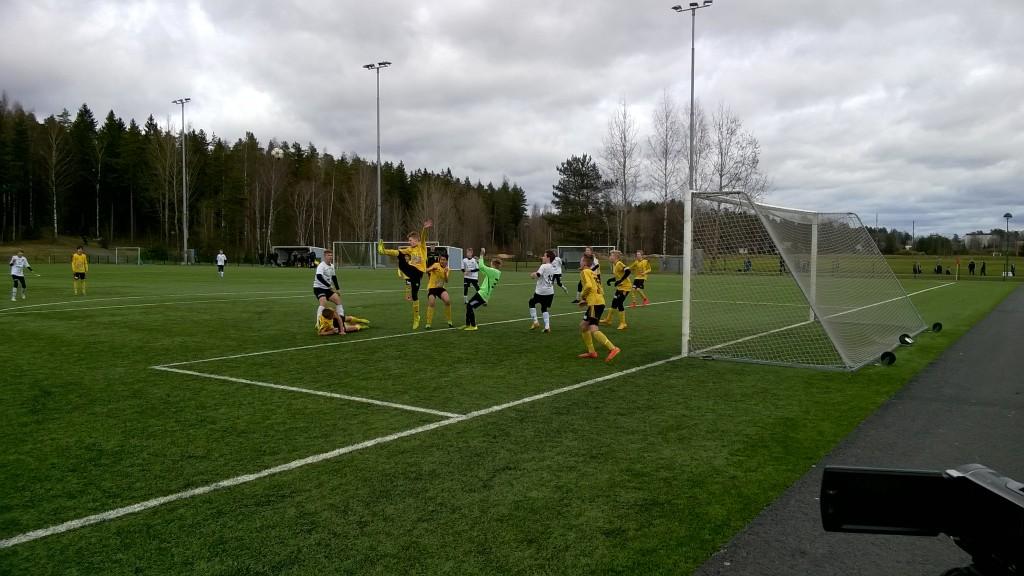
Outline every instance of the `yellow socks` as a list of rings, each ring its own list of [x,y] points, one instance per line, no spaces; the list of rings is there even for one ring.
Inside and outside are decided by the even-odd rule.
[[[450,326],[452,323],[451,306],[450,302],[445,305],[445,314],[447,322]]]
[[[433,316],[434,312],[434,307],[430,306],[428,306],[426,313],[426,325],[429,327],[432,323]]]
[[[584,330],[581,335],[584,343],[588,352],[595,353],[596,351],[594,346],[592,334],[600,334],[600,332],[592,332],[588,330]],[[608,340],[605,338],[606,342]]]
[[[592,334],[592,338],[605,347],[609,350],[613,349],[615,346],[604,334],[599,331],[596,331],[591,333],[589,331],[587,334]],[[591,342],[588,349],[593,352],[594,348]]]

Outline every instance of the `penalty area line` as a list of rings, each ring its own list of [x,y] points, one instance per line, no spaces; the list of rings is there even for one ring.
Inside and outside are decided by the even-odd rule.
[[[158,370],[194,376],[220,380],[288,391],[315,395],[345,400],[410,411],[426,413],[447,418],[457,418],[463,415],[420,407],[362,397],[348,395],[271,383],[220,375],[160,366],[151,367]]]
[[[463,415],[405,430],[296,460],[263,470],[230,478],[206,485],[72,520],[45,528],[26,532],[0,541],[0,549],[9,548],[20,544],[89,526],[171,503],[200,496],[212,492],[252,482],[263,478],[336,458],[351,453],[469,420],[558,395],[669,363],[681,359],[681,354],[668,358],[624,370],[546,392],[479,410]]]

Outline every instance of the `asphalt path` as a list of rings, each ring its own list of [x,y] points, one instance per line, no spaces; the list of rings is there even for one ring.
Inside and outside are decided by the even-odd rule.
[[[790,575],[909,575],[938,576],[948,569],[970,564],[970,557],[945,536],[933,537],[884,536],[823,532],[818,497],[824,464],[942,470],[977,462],[1024,483],[1024,286],[1015,291],[862,424],[694,574],[701,576]]]

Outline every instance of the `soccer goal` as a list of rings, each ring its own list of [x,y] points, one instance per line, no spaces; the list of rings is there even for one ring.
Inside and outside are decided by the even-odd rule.
[[[685,193],[683,287],[683,355],[851,371],[878,360],[882,354],[898,346],[902,335],[914,336],[926,328],[923,320],[857,215],[852,213],[821,213],[755,203],[744,193],[714,194]]]
[[[377,242],[341,241],[334,241],[331,246],[335,257],[335,266],[341,268],[397,268],[397,260],[392,257],[377,254]],[[396,249],[408,245],[408,241],[384,241],[384,247],[390,249]],[[439,241],[429,241],[425,244],[430,248],[439,246]]]
[[[141,265],[141,247],[114,247],[114,264],[128,264]]]
[[[556,253],[562,260],[564,270],[578,270],[580,260],[585,250],[586,246],[557,246]],[[608,253],[616,248],[615,246],[591,246],[593,253],[603,260],[607,259]]]

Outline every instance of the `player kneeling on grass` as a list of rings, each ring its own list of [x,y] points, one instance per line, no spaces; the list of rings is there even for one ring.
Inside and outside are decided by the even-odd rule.
[[[639,293],[642,298],[642,304],[645,306],[649,304],[649,300],[645,290],[645,281],[651,270],[650,264],[642,250],[636,250],[636,259],[630,267],[633,278],[630,307],[636,307],[637,303],[637,294]]]
[[[610,351],[604,361],[609,362],[619,354],[620,348],[616,347],[599,329],[599,322],[605,306],[605,302],[601,285],[591,267],[593,260],[593,255],[584,255],[581,261],[580,282],[582,286],[580,307],[587,309],[580,324],[581,337],[587,349],[585,353],[579,355],[578,358],[599,358],[592,341],[596,340]]]
[[[552,304],[554,293],[554,286],[553,282],[555,274],[552,262],[556,257],[553,251],[547,250],[542,257],[542,263],[536,272],[529,275],[536,280],[535,292],[529,302],[529,311],[532,320],[531,331],[540,327],[535,306],[540,303],[544,324],[544,333],[550,333],[550,316],[549,309]]]
[[[451,305],[450,298],[445,286],[449,277],[449,270],[446,256],[440,256],[438,261],[427,268],[428,280],[428,303],[425,328],[429,329],[431,327],[436,300],[441,299],[445,306],[445,316],[447,321],[448,327],[452,327],[451,310]]]
[[[601,320],[601,324],[611,324],[613,315],[617,312],[620,317],[617,329],[622,330],[627,329],[626,314],[624,310],[624,302],[630,291],[630,283],[629,278],[631,271],[622,260],[622,252],[614,249],[610,254],[609,259],[613,266],[613,270],[612,277],[607,280],[607,285],[616,287],[611,307],[606,318]]]
[[[353,316],[345,316],[343,320],[335,310],[328,308],[324,308],[319,318],[318,322],[317,331],[320,336],[341,335],[351,332],[355,332],[369,328],[369,321]]]
[[[491,260],[490,267],[484,263],[485,249],[481,248],[480,255],[478,261],[480,280],[480,289],[468,302],[466,306],[466,324],[463,330],[474,331],[478,329],[476,322],[475,309],[486,304],[490,300],[494,289],[500,280],[502,261],[496,258]]]

